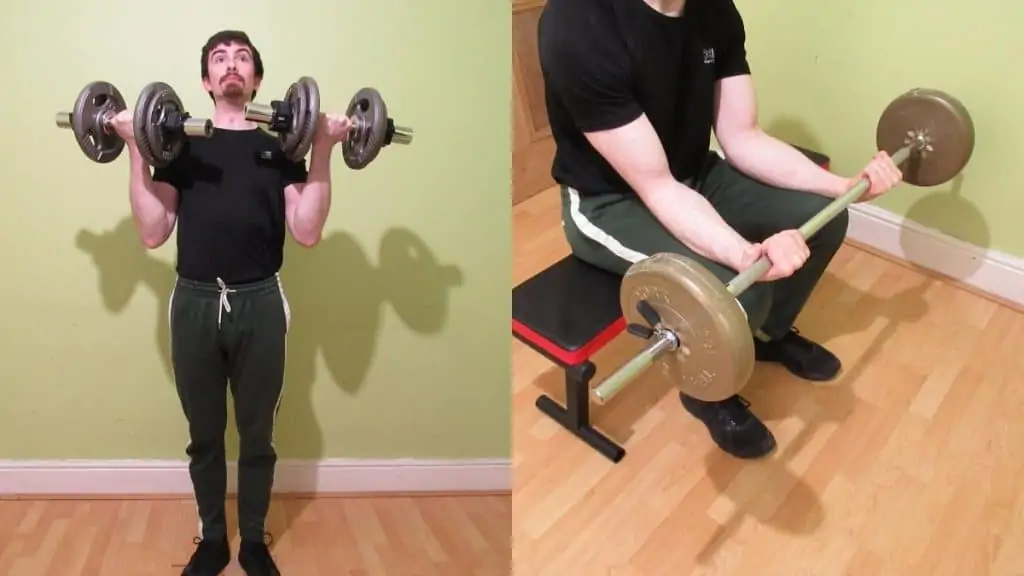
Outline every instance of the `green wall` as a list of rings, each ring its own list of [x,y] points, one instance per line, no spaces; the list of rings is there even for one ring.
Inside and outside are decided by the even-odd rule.
[[[959,179],[938,187],[922,189],[904,185],[874,203],[880,207],[973,244],[1024,257],[1024,229],[1017,223],[1024,208],[1024,195],[1018,193],[1017,184],[1024,176],[1024,163],[1019,160],[1019,139],[1024,130],[1024,116],[1018,114],[1016,59],[1024,47],[1018,24],[1024,19],[1024,3],[986,0],[972,2],[911,0],[903,2],[864,0],[856,2],[826,2],[771,0],[736,0],[747,25],[749,55],[758,92],[762,122],[766,129],[793,142],[813,147],[832,155],[834,169],[850,175],[863,166],[875,152],[875,122],[888,102],[905,91],[918,86],[942,89],[956,95],[969,109],[976,125],[976,144],[972,160]]]
[[[199,78],[200,49],[210,34],[222,28],[245,29],[264,56],[267,73],[258,100],[280,99],[289,83],[306,74],[318,80],[325,110],[343,112],[355,90],[367,85],[380,89],[395,119],[416,129],[414,146],[389,148],[365,171],[350,171],[335,153],[333,208],[322,245],[310,251],[290,242],[282,277],[293,310],[285,399],[279,416],[278,449],[284,458],[355,457],[475,458],[510,455],[510,405],[508,336],[510,268],[510,15],[507,4],[450,0],[423,2],[271,2],[266,0],[158,3],[115,0],[85,3],[58,0],[39,4],[16,2],[7,9],[2,36],[6,145],[0,160],[5,192],[0,242],[4,272],[0,296],[5,309],[0,364],[0,459],[71,458],[183,458],[187,432],[170,376],[167,352],[167,300],[173,281],[174,241],[150,253],[142,248],[131,224],[127,191],[128,155],[109,165],[93,164],[80,153],[70,131],[55,128],[54,113],[70,109],[79,90],[90,80],[110,80],[132,104],[145,83],[158,80],[172,84],[195,117],[212,112]]]

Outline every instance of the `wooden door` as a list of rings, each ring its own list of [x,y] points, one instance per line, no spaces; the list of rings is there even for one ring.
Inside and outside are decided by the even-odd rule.
[[[513,98],[513,192],[512,203],[515,204],[556,185],[550,174],[555,148],[548,121],[544,93],[544,85],[538,56],[537,25],[546,0],[512,0]]]

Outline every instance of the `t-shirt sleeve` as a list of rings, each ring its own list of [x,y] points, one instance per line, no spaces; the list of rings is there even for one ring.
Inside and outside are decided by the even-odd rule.
[[[722,33],[720,44],[720,53],[716,63],[716,79],[720,80],[725,78],[750,74],[750,69],[745,46],[746,37],[744,24],[741,15],[732,0],[726,0],[721,3]]]
[[[187,152],[183,149],[179,155],[167,165],[163,167],[156,167],[153,169],[152,180],[155,182],[161,182],[169,184],[177,190],[180,191],[183,187],[186,174],[185,163]]]
[[[308,178],[308,172],[305,160],[303,159],[295,161],[286,158],[282,160],[281,171],[282,179],[284,186],[299,183],[305,183]]]
[[[632,91],[632,70],[627,51],[614,27],[604,14],[597,13],[582,15],[566,14],[564,10],[547,14],[539,29],[538,48],[545,83],[569,113],[581,131],[590,132],[612,129],[628,124],[642,115],[643,111]]]

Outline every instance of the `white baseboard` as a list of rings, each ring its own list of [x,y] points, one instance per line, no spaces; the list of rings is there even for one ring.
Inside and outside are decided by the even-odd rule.
[[[878,251],[948,277],[1003,301],[1024,306],[1024,259],[972,245],[869,204],[858,204],[850,207],[850,222],[848,238]]]
[[[510,492],[512,485],[512,467],[509,459],[449,460],[414,460],[410,459],[372,460],[327,459],[318,461],[281,460],[277,466],[274,493],[341,494],[377,493]],[[0,461],[0,496],[63,495],[174,495],[191,496],[192,490],[186,462],[159,460],[41,460],[27,461]],[[233,462],[228,465],[229,493],[236,493],[236,466]]]

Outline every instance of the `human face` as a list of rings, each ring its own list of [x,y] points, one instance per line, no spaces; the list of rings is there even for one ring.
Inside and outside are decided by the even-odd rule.
[[[236,43],[218,45],[208,56],[208,77],[203,80],[204,87],[208,92],[212,92],[216,101],[246,102],[251,100],[253,94],[259,87],[260,79],[255,77],[255,66],[252,52],[247,45]]]

